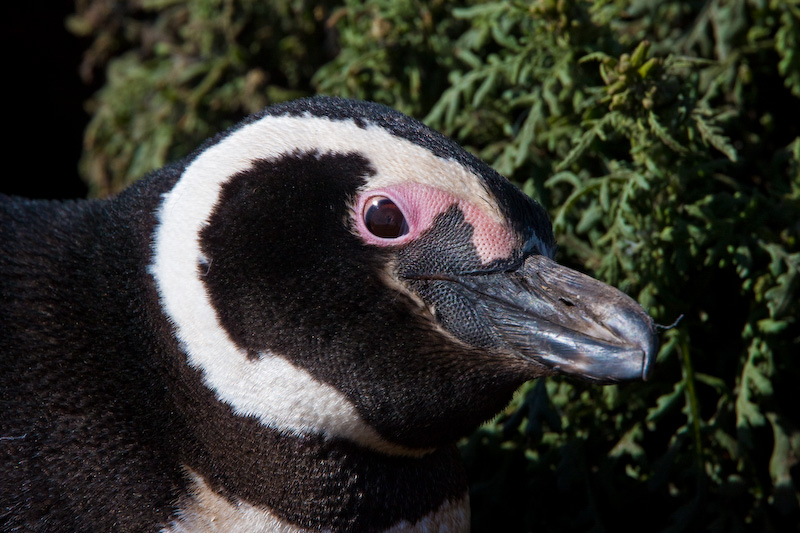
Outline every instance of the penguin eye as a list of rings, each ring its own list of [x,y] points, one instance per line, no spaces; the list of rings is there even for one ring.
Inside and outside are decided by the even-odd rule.
[[[377,237],[391,239],[400,237],[408,233],[409,227],[401,210],[392,200],[384,196],[375,196],[368,201],[364,206],[363,219],[366,227],[371,233]]]

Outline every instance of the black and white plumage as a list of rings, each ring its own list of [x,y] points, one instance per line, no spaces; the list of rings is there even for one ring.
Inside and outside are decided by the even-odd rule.
[[[602,382],[646,377],[656,350],[653,322],[635,302],[613,288],[553,263],[554,238],[544,210],[483,163],[421,124],[380,105],[317,97],[272,107],[210,141],[186,160],[159,170],[111,200],[60,203],[0,197],[0,522],[6,530],[63,531],[127,531],[466,530],[470,522],[465,479],[453,442],[504,407],[519,384],[536,377],[560,372]]]

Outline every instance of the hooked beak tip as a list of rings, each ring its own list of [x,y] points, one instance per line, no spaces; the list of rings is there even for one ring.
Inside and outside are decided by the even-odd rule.
[[[659,345],[657,336],[653,333],[649,337],[649,342],[643,348],[642,377],[642,381],[648,381],[654,372],[655,366],[655,362],[657,357]]]

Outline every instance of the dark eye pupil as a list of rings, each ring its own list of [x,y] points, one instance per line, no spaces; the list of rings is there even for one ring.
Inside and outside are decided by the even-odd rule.
[[[403,214],[396,204],[391,200],[385,197],[375,197],[367,204],[364,214],[364,221],[367,228],[373,235],[383,238],[396,238],[406,234],[409,230]]]

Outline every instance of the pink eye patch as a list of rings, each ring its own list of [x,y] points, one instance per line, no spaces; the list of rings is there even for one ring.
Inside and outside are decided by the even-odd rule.
[[[436,217],[455,204],[461,211],[466,221],[474,229],[472,242],[482,263],[487,264],[493,261],[510,257],[517,244],[515,232],[506,225],[498,223],[473,204],[459,199],[444,191],[421,184],[407,184],[366,191],[359,194],[354,209],[357,230],[366,243],[379,246],[397,246],[416,239],[432,225]]]

